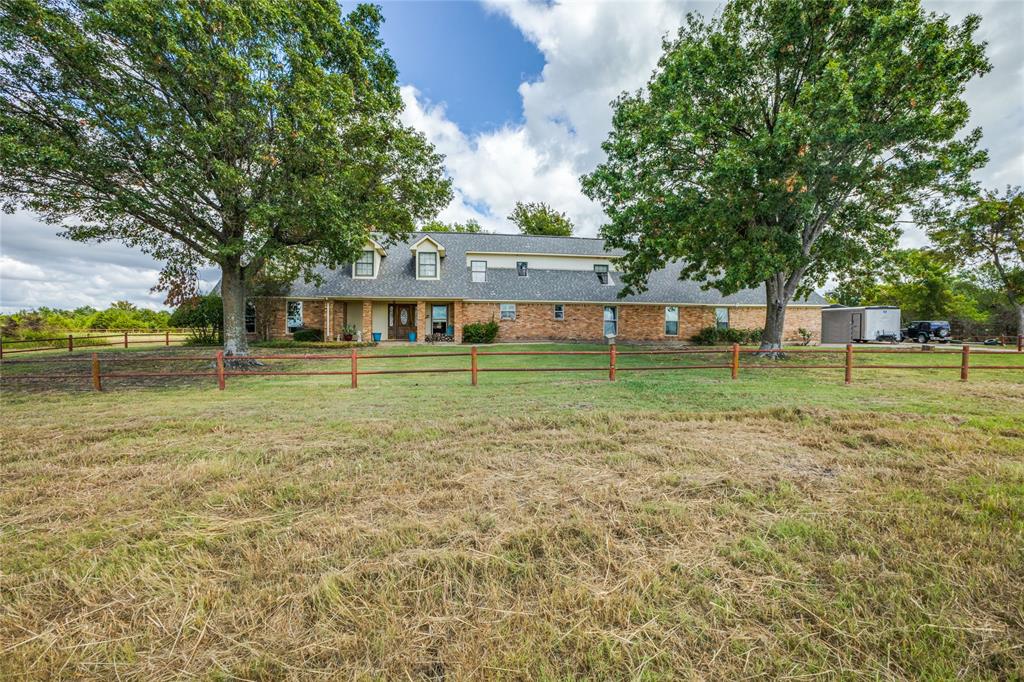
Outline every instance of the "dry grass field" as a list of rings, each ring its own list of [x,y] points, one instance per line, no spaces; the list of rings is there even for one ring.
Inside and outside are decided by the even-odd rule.
[[[842,385],[842,370],[749,370],[730,382],[727,370],[648,373],[622,371],[614,385],[598,374],[483,374],[476,389],[465,375],[368,376],[354,392],[343,377],[230,378],[224,393],[207,377],[142,387],[109,381],[102,395],[81,390],[88,382],[48,382],[46,391],[4,380],[0,424],[0,679],[552,679],[1021,679],[1024,672],[1024,372],[977,372],[963,385],[956,371],[859,370],[851,387]],[[569,359],[505,360],[501,363],[565,364]],[[436,366],[450,360],[406,359],[407,366]],[[3,374],[26,371],[5,362]],[[996,358],[1024,366],[1024,357]]]

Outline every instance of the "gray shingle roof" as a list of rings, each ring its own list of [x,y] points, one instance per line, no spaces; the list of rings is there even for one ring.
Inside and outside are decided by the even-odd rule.
[[[322,267],[317,270],[323,281],[319,285],[304,281],[294,282],[287,295],[294,297],[332,297],[416,299],[457,299],[487,301],[604,302],[714,304],[765,304],[764,288],[746,290],[724,297],[715,289],[703,290],[697,282],[678,279],[678,267],[669,266],[651,274],[646,292],[618,299],[622,279],[613,271],[613,285],[601,285],[593,272],[531,268],[527,277],[521,277],[511,268],[488,268],[485,283],[472,283],[465,255],[472,252],[609,256],[622,255],[620,250],[605,250],[603,240],[594,238],[540,237],[506,234],[414,233],[408,241],[388,246],[376,279],[353,279],[349,265],[333,270]],[[410,246],[428,234],[445,247],[440,280],[420,280],[416,278]],[[820,295],[812,294],[808,299],[795,302],[815,305],[828,305]]]

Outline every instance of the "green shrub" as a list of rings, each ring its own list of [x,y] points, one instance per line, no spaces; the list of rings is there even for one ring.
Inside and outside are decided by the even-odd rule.
[[[753,344],[759,341],[763,330],[758,329],[720,328],[716,326],[709,326],[701,329],[692,339],[694,344],[710,346],[736,343],[743,344]]]
[[[494,342],[499,332],[499,324],[493,319],[486,323],[473,323],[464,325],[463,330],[463,342],[473,344],[489,344]]]
[[[299,342],[319,342],[323,341],[322,330],[314,328],[300,328],[295,331],[292,336],[292,340]]]
[[[197,297],[180,305],[170,316],[169,325],[176,327],[187,327],[190,331],[189,345],[218,345],[222,342],[223,322],[223,310],[221,297],[212,294]]]

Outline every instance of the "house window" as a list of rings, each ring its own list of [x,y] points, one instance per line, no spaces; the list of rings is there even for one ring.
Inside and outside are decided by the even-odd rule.
[[[667,306],[665,309],[665,335],[674,336],[678,335],[678,307],[674,306]]]
[[[516,318],[516,305],[511,303],[502,303],[500,306],[500,320],[510,320],[514,321]]]
[[[418,278],[424,278],[431,279],[437,277],[437,258],[438,254],[435,252],[418,252]]]
[[[245,317],[244,321],[245,325],[245,332],[251,334],[256,332],[256,310],[254,305],[251,301],[247,301],[245,305]]]
[[[719,329],[729,329],[729,309],[725,307],[719,307],[715,309],[715,315],[716,327]]]
[[[553,307],[553,315],[554,319],[560,321],[565,319],[564,314],[564,304],[555,304]]]
[[[287,301],[287,332],[291,333],[303,327],[303,305],[302,301]]]
[[[617,308],[613,306],[606,306],[604,309],[604,335],[607,337],[617,335]]]
[[[486,281],[487,261],[473,260],[471,263],[471,282],[482,283]]]
[[[594,264],[594,270],[600,283],[606,285],[610,283],[609,272],[609,266],[606,264]]]
[[[374,250],[364,250],[355,263],[355,277],[374,277]]]
[[[521,277],[524,277],[528,275],[528,262],[520,261],[516,263],[517,275]]]

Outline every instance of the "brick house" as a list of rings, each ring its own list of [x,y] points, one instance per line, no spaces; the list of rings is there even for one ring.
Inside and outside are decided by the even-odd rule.
[[[600,341],[612,335],[621,342],[687,342],[700,328],[715,325],[749,329],[763,327],[765,316],[764,289],[750,289],[726,297],[714,290],[702,290],[699,283],[678,280],[677,269],[669,267],[651,274],[646,292],[620,298],[621,282],[614,260],[620,253],[606,248],[602,239],[498,234],[414,233],[408,241],[389,245],[370,240],[355,263],[334,269],[320,269],[321,283],[295,282],[282,297],[258,299],[247,306],[247,331],[254,335],[287,339],[299,328],[322,329],[325,338],[340,339],[347,328],[366,341],[378,335],[381,340],[421,340],[438,333],[460,343],[464,324],[498,320],[500,341]],[[817,294],[791,304],[786,315],[785,338],[796,339],[799,327],[808,330],[814,340],[820,339],[821,308],[828,304]]]

